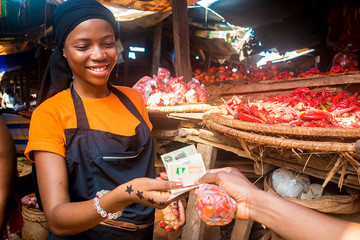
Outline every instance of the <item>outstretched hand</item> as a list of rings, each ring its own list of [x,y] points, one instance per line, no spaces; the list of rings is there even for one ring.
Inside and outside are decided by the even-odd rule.
[[[125,192],[129,195],[129,199],[133,202],[139,203],[147,206],[162,209],[169,205],[174,200],[168,201],[170,194],[169,190],[176,187],[176,183],[174,182],[158,180],[147,178],[137,178],[124,184],[125,188]],[[181,198],[180,195],[177,199]]]
[[[224,189],[230,196],[236,200],[237,204],[237,211],[235,217],[236,219],[251,220],[251,210],[252,212],[251,204],[249,198],[252,193],[259,190],[256,186],[251,183],[238,169],[227,167],[229,168],[213,169],[211,170],[196,182],[200,184],[204,183],[213,184],[217,185]]]

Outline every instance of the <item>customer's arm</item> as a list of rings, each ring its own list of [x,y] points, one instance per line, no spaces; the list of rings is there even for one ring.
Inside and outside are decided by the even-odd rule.
[[[0,170],[1,174],[0,183],[0,236],[2,236],[4,231],[9,213],[10,206],[13,195],[14,187],[14,183],[16,171],[16,152],[14,143],[10,134],[4,122],[0,119]]]
[[[261,190],[256,187],[243,175],[235,168],[216,169],[199,179],[199,183],[210,183],[218,185],[237,201],[237,207],[236,218],[255,221],[263,224],[274,231],[281,236],[287,239],[310,240],[314,239],[319,240],[360,239],[360,224],[348,222],[334,218],[307,208],[267,192]]]

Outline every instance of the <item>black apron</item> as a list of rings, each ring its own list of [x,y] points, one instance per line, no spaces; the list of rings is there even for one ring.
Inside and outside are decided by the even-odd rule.
[[[90,129],[83,104],[81,99],[71,85],[71,93],[75,109],[77,121],[77,128],[73,129],[65,129],[66,145],[65,159],[68,171],[70,202],[78,202],[93,199],[97,191],[104,190],[112,190],[118,186],[136,178],[145,177],[154,178],[154,162],[153,141],[150,129],[135,106],[127,96],[116,88],[109,86],[109,88],[127,108],[140,122],[135,131],[135,135],[131,136],[124,136],[102,131]],[[60,238],[56,237],[49,231],[48,239],[118,239],[153,239],[153,224],[149,227],[135,231],[129,231],[102,225],[100,224],[90,229],[77,235]],[[154,209],[140,204],[131,204],[125,208],[121,217],[115,220],[131,223],[138,225],[152,223],[154,220]]]

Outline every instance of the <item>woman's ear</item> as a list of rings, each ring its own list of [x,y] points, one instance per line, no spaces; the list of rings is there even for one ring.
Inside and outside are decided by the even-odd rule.
[[[66,58],[67,58],[65,53],[63,49],[62,53],[63,51],[63,57]]]

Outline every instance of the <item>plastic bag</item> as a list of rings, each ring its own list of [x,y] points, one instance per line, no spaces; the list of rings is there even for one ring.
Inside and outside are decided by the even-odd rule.
[[[197,194],[196,208],[199,216],[206,224],[211,225],[225,225],[231,222],[234,217],[237,207],[236,201],[231,197],[221,188],[215,185],[211,184],[204,184],[198,189]]]
[[[282,197],[289,197],[298,198],[299,196],[303,191],[310,183],[310,179],[307,175],[295,174],[288,170],[283,168],[279,168],[274,171],[272,175],[272,185],[274,190]]]

